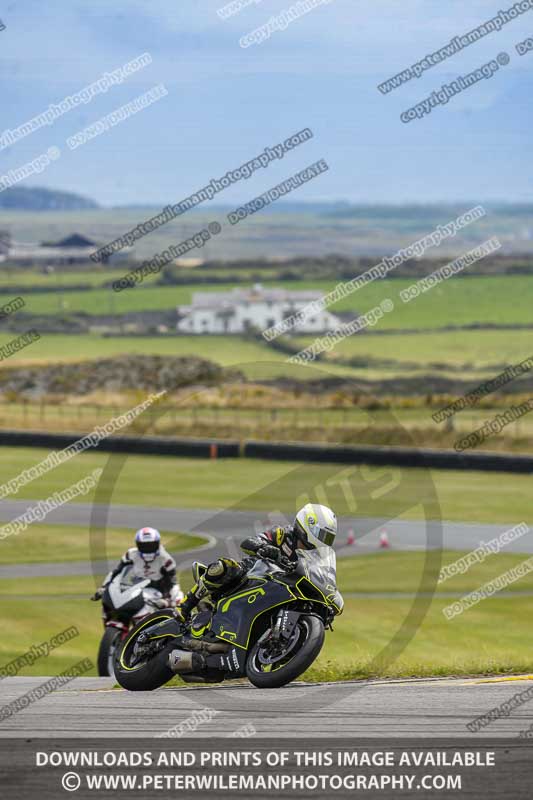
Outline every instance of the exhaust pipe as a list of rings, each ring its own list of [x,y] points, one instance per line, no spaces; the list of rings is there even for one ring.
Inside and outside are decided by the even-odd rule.
[[[181,650],[172,650],[169,655],[168,660],[168,667],[175,673],[189,673],[205,669],[205,661],[203,657],[197,653],[193,653],[189,651]]]

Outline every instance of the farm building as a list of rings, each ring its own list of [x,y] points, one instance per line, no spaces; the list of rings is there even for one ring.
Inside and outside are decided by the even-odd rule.
[[[51,265],[92,263],[90,257],[101,245],[87,237],[76,233],[72,234],[57,242],[43,242],[39,244],[21,243],[12,240],[7,233],[4,233],[0,241],[0,251],[6,260],[24,265],[41,264]],[[131,252],[131,248],[126,247],[108,259],[114,261],[127,259]]]
[[[177,330],[182,333],[195,334],[241,334],[252,329],[263,330],[281,323],[321,297],[321,292],[312,290],[292,291],[279,288],[263,288],[260,284],[246,289],[236,288],[228,292],[199,292],[193,294],[191,306],[178,306],[178,317]],[[341,322],[340,318],[326,309],[322,309],[308,314],[291,328],[292,332],[300,334],[321,334],[335,329]]]

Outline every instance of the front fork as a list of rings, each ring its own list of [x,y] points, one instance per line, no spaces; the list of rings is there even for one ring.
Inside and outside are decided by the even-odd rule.
[[[292,636],[302,612],[298,611],[293,611],[283,607],[278,613],[272,630],[272,640],[280,643],[284,641],[288,641]]]

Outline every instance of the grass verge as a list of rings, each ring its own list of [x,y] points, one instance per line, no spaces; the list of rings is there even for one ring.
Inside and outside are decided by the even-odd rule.
[[[422,504],[433,493],[432,484],[439,500],[441,519],[453,521],[501,523],[533,522],[533,509],[531,503],[531,480],[530,475],[380,467],[310,464],[250,459],[224,459],[212,460],[135,455],[121,456],[92,452],[86,452],[33,481],[6,499],[43,499],[85,477],[98,467],[105,467],[110,458],[123,465],[114,484],[106,472],[102,476],[102,486],[108,486],[110,503],[168,507],[257,510],[266,521],[269,510],[279,509],[291,516],[302,504],[302,496],[308,493],[312,502],[328,503],[340,516],[373,516],[410,519],[424,519]],[[5,447],[0,462],[0,484],[4,483],[28,468],[37,464],[49,454],[46,449]],[[79,499],[85,503],[91,503],[95,496],[93,491]]]
[[[507,596],[497,595],[480,603],[454,619],[448,621],[441,611],[453,601],[440,592],[468,593],[522,561],[526,556],[506,554],[491,555],[484,563],[441,585],[421,623],[405,630],[393,649],[391,659],[386,661],[380,654],[402,627],[413,601],[405,596],[385,598],[376,593],[381,591],[416,592],[422,575],[423,554],[385,552],[339,562],[338,583],[343,593],[362,592],[367,597],[347,598],[345,611],[334,624],[334,632],[327,632],[325,645],[318,660],[303,678],[309,680],[335,680],[360,678],[495,674],[533,671],[533,652],[529,643],[533,598],[522,593],[533,588],[531,574],[511,585]],[[0,643],[0,666],[75,623],[81,635],[51,652],[48,657],[23,670],[22,675],[54,675],[84,657],[95,658],[101,633],[100,608],[87,600],[95,587],[92,577],[66,577],[0,581],[0,615],[3,633]],[[443,563],[454,561],[458,553],[444,552]],[[431,590],[427,583],[422,589]]]
[[[32,524],[22,535],[8,537],[0,543],[0,564],[56,562],[87,561],[91,558],[87,528],[61,525]],[[127,529],[108,528],[106,532],[106,554],[108,558],[118,560],[127,549],[133,545],[133,535],[131,530]],[[162,539],[167,550],[171,553],[194,548],[205,544],[205,538],[181,533],[168,533],[161,531]]]

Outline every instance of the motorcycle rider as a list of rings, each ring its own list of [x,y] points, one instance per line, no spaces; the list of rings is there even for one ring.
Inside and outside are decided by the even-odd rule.
[[[173,594],[178,596],[179,592],[176,577],[176,563],[161,543],[161,536],[157,529],[150,527],[142,527],[135,533],[135,546],[128,549],[112,572],[107,575],[104,582],[91,599],[98,600],[102,597],[104,590],[113,579],[128,566],[133,566],[132,572],[137,577],[151,580],[149,586],[160,591],[169,605]]]
[[[209,629],[213,612],[219,599],[237,588],[258,558],[267,558],[289,569],[297,562],[297,549],[311,550],[318,547],[333,546],[337,531],[337,517],[331,509],[322,505],[309,503],[298,511],[292,525],[271,528],[255,537],[245,539],[241,544],[241,548],[248,556],[239,563],[230,558],[220,558],[208,566],[204,574],[187,594],[177,610],[184,621],[188,619],[193,609],[199,607],[191,627],[192,637],[216,641],[210,634]]]
[[[337,519],[335,513],[329,508],[322,505],[309,503],[298,511],[293,524],[283,527],[275,527],[241,543],[241,548],[249,555],[258,555],[260,550],[261,556],[277,561],[284,557],[296,562],[297,557],[296,552],[298,548],[311,549],[322,546],[332,546],[335,540],[337,529]]]

